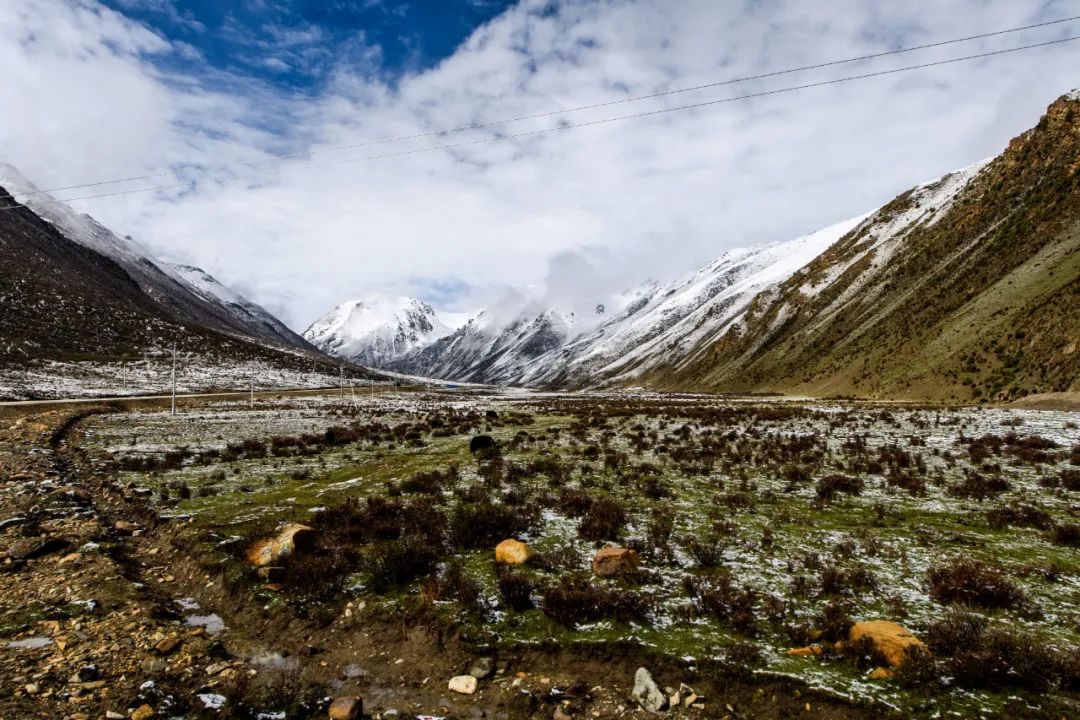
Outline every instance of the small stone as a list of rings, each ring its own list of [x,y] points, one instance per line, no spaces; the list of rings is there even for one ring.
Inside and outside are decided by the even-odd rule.
[[[178,648],[182,641],[180,637],[176,635],[170,635],[157,642],[154,647],[155,651],[160,655],[168,655]]]
[[[97,667],[93,665],[87,665],[80,668],[77,673],[78,682],[86,683],[98,680],[101,674]]]
[[[118,534],[131,536],[140,529],[138,524],[126,521],[120,520],[113,523],[113,528]]]
[[[669,704],[672,708],[681,705],[682,700],[681,696],[678,692],[674,692],[669,695]]]
[[[149,705],[144,704],[132,712],[129,720],[149,720],[156,716],[155,710]]]
[[[470,695],[475,693],[478,686],[478,682],[477,678],[471,675],[461,675],[451,679],[448,684],[448,688],[452,691],[457,693]]]
[[[40,691],[40,687],[35,683],[29,683],[25,685],[24,690],[28,695],[37,695]]]
[[[105,716],[106,720],[123,720],[125,716],[123,714],[113,711],[106,711]]]
[[[871,671],[867,677],[871,680],[884,680],[892,678],[894,675],[893,671],[884,667],[877,667],[872,671]]]
[[[494,661],[492,657],[480,657],[473,665],[468,674],[478,679],[484,679],[490,676],[494,669]]]
[[[555,708],[553,715],[553,720],[573,720],[573,715],[568,713],[560,706]]]
[[[699,696],[694,693],[692,693],[685,698],[683,703],[685,707],[689,708],[698,700]]]
[[[495,549],[495,558],[497,563],[516,565],[524,564],[532,557],[533,553],[531,549],[526,543],[513,539],[508,539],[499,543]]]
[[[639,555],[635,550],[621,547],[612,547],[602,549],[595,554],[592,563],[592,569],[595,574],[601,576],[611,576],[618,575],[624,572],[636,570],[639,564]]]
[[[650,712],[662,712],[668,708],[668,699],[656,683],[646,668],[640,666],[635,674],[632,697],[644,709]]]
[[[363,714],[363,702],[361,698],[353,696],[337,697],[331,704],[328,711],[329,718],[333,720],[360,720]]]

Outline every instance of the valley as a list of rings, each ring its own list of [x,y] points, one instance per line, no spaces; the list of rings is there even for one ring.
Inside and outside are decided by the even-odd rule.
[[[1073,412],[623,392],[575,394],[420,388],[341,399],[335,394],[190,401],[178,417],[154,408],[24,411],[3,434],[0,518],[8,592],[0,602],[1,654],[15,684],[0,710],[15,717],[31,707],[98,714],[150,708],[188,716],[301,717],[325,715],[327,698],[361,696],[371,718],[429,714],[453,717],[549,717],[556,708],[576,717],[647,717],[630,696],[639,664],[680,697],[672,714],[693,717],[1067,716],[1076,710],[1080,666],[1076,494],[1080,489],[1080,435]],[[895,621],[920,642],[894,667],[882,647],[849,641],[853,622]],[[252,564],[252,549],[296,523],[310,529],[310,539],[261,569]],[[496,546],[511,538],[528,545],[524,564],[496,562]],[[446,684],[478,667],[477,691],[461,695]],[[495,439],[496,450],[470,453],[470,439],[484,433]],[[86,664],[96,668],[95,680],[68,681]],[[603,548],[623,548],[612,562],[593,559]],[[119,630],[128,617],[139,628],[129,636]],[[215,618],[209,627],[190,624],[195,616]]]

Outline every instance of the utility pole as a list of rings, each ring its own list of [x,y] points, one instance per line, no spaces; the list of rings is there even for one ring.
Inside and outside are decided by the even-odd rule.
[[[171,414],[176,415],[176,367],[177,363],[176,346],[175,340],[172,344],[172,359],[171,382]]]
[[[344,383],[344,377],[343,364],[339,366],[339,397],[343,397]]]
[[[350,384],[351,398],[352,404],[354,407],[356,403],[355,388],[355,381],[351,379]]]

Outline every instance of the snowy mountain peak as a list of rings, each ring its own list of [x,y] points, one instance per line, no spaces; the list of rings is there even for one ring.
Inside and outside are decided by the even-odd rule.
[[[408,353],[427,346],[457,330],[469,318],[459,314],[440,314],[426,301],[409,297],[391,297],[379,294],[373,294],[363,298],[348,301],[339,305],[324,317],[311,325],[304,333],[305,338],[325,352],[366,365],[383,366]]]

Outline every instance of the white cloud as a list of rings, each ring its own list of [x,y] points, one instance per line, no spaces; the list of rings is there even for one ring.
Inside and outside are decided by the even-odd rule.
[[[506,286],[566,297],[583,306],[631,282],[686,272],[735,246],[793,237],[874,207],[913,184],[1000,151],[1010,136],[1031,125],[1050,101],[1076,84],[1075,47],[1062,47],[650,118],[438,152],[305,170],[306,161],[282,163],[266,175],[222,174],[184,195],[134,195],[80,204],[119,232],[132,234],[166,257],[195,263],[244,288],[299,328],[346,297],[374,291],[415,292],[418,282],[439,281],[438,296],[462,280],[475,288],[462,307],[500,296]],[[12,0],[16,9],[0,17],[0,107],[16,109],[0,115],[0,155],[44,186],[255,159],[273,152],[356,143],[573,106],[998,29],[1068,14],[1067,3],[1037,4],[979,0],[891,2],[767,0],[722,4],[707,0],[608,0],[558,5],[529,0],[479,29],[456,53],[432,69],[407,75],[390,86],[373,70],[379,51],[359,37],[356,51],[343,54],[325,89],[315,98],[279,95],[251,80],[212,72],[181,78],[163,71],[157,59],[190,51],[86,0]],[[857,65],[568,115],[561,119],[577,122],[779,87],[1060,36],[1065,27]],[[313,162],[337,161],[489,136],[476,132],[316,155]],[[550,126],[558,117],[495,128],[507,133]]]

